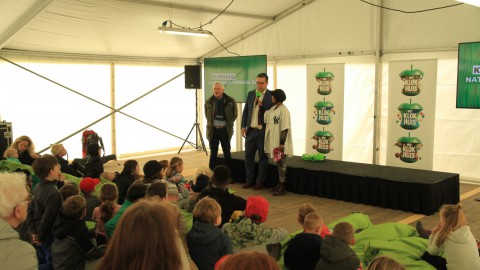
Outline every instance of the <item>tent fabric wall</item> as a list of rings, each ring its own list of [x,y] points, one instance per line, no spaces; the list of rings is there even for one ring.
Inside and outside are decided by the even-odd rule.
[[[345,113],[345,124],[344,159],[350,161],[372,163],[373,142],[373,108],[375,77],[375,57],[373,53],[376,49],[375,22],[377,18],[377,8],[364,4],[359,1],[325,1],[318,1],[230,47],[229,50],[243,55],[254,54],[266,54],[278,67],[278,87],[304,95],[306,86],[302,76],[302,67],[309,63],[328,63],[346,61],[346,81],[345,105],[346,111],[362,100],[372,108],[364,111],[352,110]],[[462,42],[480,41],[480,8],[464,5],[455,7],[422,13],[406,14],[390,11],[383,11],[382,37],[380,50],[386,54],[381,57],[382,67],[380,101],[379,150],[380,164],[385,164],[387,121],[388,75],[388,61],[399,60],[438,59],[438,71],[433,170],[460,173],[462,179],[480,183],[480,169],[477,165],[480,157],[480,143],[475,139],[480,130],[480,111],[455,109],[457,45]],[[453,1],[442,0],[408,1],[382,1],[384,5],[410,11],[455,4]],[[288,66],[295,62],[295,70],[280,72],[282,65]],[[305,109],[301,106],[292,106],[294,113],[302,114]],[[229,55],[225,51],[214,57]],[[295,141],[300,142],[302,138],[299,134]],[[357,53],[366,55],[354,57]],[[359,57],[360,61],[352,60]]]

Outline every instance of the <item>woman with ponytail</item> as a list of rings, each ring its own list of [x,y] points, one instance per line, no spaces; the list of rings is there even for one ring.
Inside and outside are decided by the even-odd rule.
[[[107,240],[107,235],[105,229],[105,224],[117,213],[121,206],[117,204],[118,196],[118,192],[117,187],[113,184],[104,184],[100,191],[99,198],[101,202],[100,206],[95,208],[93,212],[93,217],[96,223],[96,229],[95,227],[97,244],[98,245],[106,244]]]

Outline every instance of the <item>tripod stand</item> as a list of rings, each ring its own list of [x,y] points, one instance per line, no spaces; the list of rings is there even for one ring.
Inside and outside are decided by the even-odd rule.
[[[192,127],[190,131],[184,141],[181,147],[178,152],[179,155],[184,146],[187,142],[196,149],[204,151],[208,157],[208,153],[206,148],[198,121],[198,99],[197,95],[198,93],[198,89],[195,89],[195,105],[196,103],[195,110],[195,122]],[[188,139],[194,129],[195,129],[196,139],[194,144],[188,141]],[[200,135],[200,143],[199,145],[198,135]]]

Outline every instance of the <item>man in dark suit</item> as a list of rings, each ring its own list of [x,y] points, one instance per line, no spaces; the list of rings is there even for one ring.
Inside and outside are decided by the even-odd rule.
[[[253,90],[248,93],[246,103],[243,111],[241,124],[242,130],[242,135],[245,139],[245,162],[247,179],[242,188],[248,188],[254,186],[255,189],[261,189],[268,173],[269,162],[264,150],[265,127],[264,118],[264,113],[272,107],[271,91],[267,89],[268,83],[268,76],[264,73],[257,74],[256,81],[257,89]],[[255,177],[255,155],[258,150],[259,162],[259,171],[257,177]]]

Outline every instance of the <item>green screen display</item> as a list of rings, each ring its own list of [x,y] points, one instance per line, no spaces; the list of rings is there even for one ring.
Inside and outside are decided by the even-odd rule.
[[[259,55],[255,56],[224,57],[218,58],[208,58],[204,59],[204,90],[205,100],[209,98],[213,93],[213,86],[215,82],[220,82],[224,84],[225,92],[228,95],[233,97],[237,102],[241,103],[245,102],[248,92],[256,88],[256,78],[257,74],[267,71],[267,59],[266,55]]]
[[[458,63],[457,86],[457,97],[456,108],[480,108],[480,42],[473,42],[471,43],[460,43],[458,50]]]

